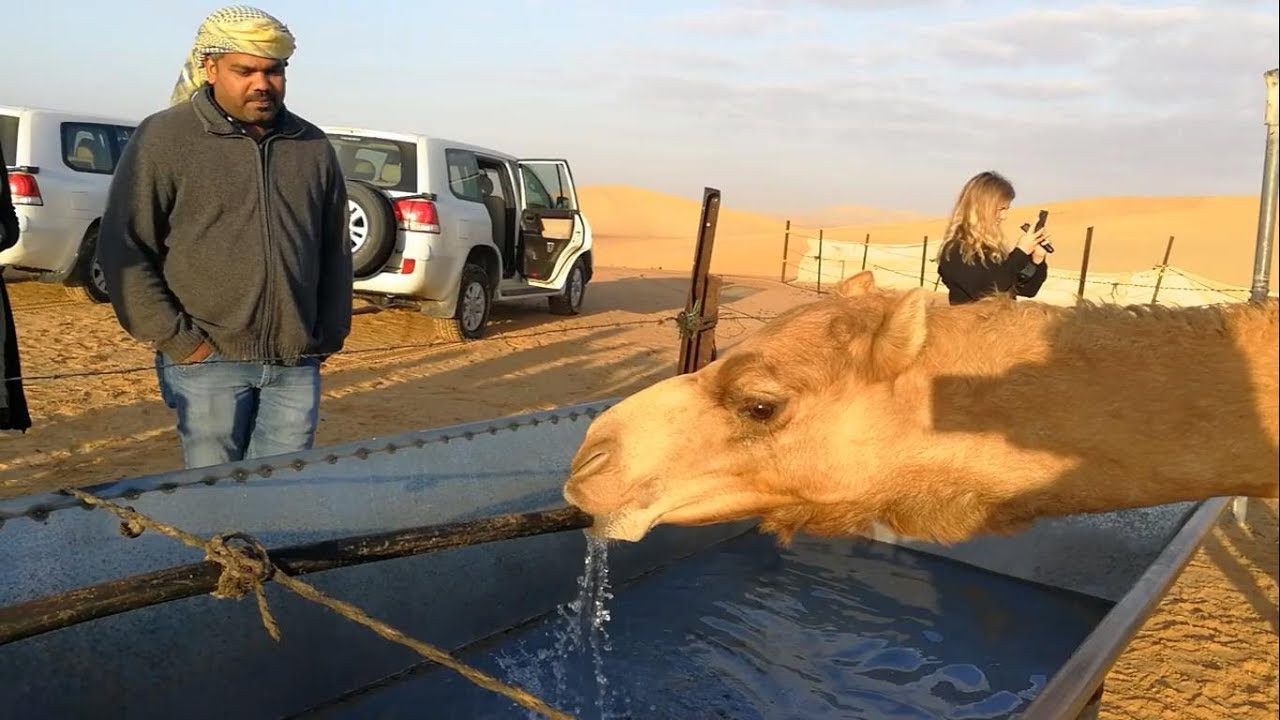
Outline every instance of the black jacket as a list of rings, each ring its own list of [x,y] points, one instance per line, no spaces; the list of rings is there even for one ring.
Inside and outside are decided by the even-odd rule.
[[[1003,262],[986,265],[964,263],[958,250],[952,252],[949,257],[939,257],[938,274],[949,290],[950,305],[966,304],[997,293],[1011,294],[1016,296],[1035,297],[1047,276],[1047,263],[1033,264],[1028,254],[1019,248],[1014,248]]]
[[[3,277],[3,266],[0,266],[0,430],[26,430],[32,426],[21,380],[21,368],[14,320]],[[0,251],[10,249],[19,240],[19,225],[10,192],[6,162],[0,147]]]

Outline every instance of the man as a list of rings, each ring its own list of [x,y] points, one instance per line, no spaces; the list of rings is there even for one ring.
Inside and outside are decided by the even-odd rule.
[[[353,279],[347,223],[347,198],[342,172],[330,143],[320,130],[285,108],[285,67],[295,48],[289,28],[260,10],[235,5],[215,12],[204,21],[167,109],[147,117],[132,136],[115,171],[100,232],[98,253],[115,313],[126,332],[155,348],[159,386],[167,406],[174,410],[187,468],[310,449],[318,420],[320,362],[341,349],[350,328]]]
[[[32,426],[21,378],[21,366],[15,324],[3,276],[4,267],[0,265],[0,433],[11,431],[24,433]],[[12,199],[3,147],[0,147],[0,252],[13,247],[19,239],[20,227]]]

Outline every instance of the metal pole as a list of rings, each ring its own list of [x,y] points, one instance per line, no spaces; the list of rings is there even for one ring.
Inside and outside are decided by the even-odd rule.
[[[864,253],[863,253],[861,269],[866,270],[868,255],[869,246],[870,240],[870,233],[867,233],[865,237],[864,244]]]
[[[923,240],[922,255],[921,260],[919,284],[921,288],[924,286],[925,273],[927,264],[928,240],[928,236],[926,235]]]
[[[1267,296],[1270,278],[1270,267],[1274,244],[1277,216],[1277,69],[1271,69],[1264,74],[1267,94],[1265,116],[1266,136],[1263,177],[1260,202],[1253,277],[1250,300],[1261,301]]]
[[[824,231],[820,227],[819,231],[818,242],[817,273],[817,292],[821,295],[822,279],[822,263],[824,236]]]
[[[1256,241],[1253,278],[1250,295],[1250,302],[1261,302],[1266,299],[1269,288],[1271,260],[1274,246],[1277,217],[1277,86],[1278,69],[1274,68],[1264,73],[1266,100],[1264,119],[1266,130],[1262,187],[1260,196],[1259,217]],[[1231,507],[1233,517],[1240,527],[1246,526],[1248,498],[1236,497]]]
[[[1156,304],[1158,296],[1162,283],[1163,278],[1168,267],[1172,248],[1174,241],[1174,236],[1170,236],[1166,248],[1163,260],[1158,273],[1152,297],[1151,304]]]
[[[790,234],[791,228],[791,221],[788,219],[786,223],[784,235],[784,244],[780,282],[786,283],[786,274]]]
[[[683,317],[683,326],[678,369],[679,374],[692,373],[699,369],[699,346],[703,338],[708,300],[708,278],[716,232],[721,196],[720,190],[705,186],[689,294]]]
[[[1078,302],[1084,299],[1087,275],[1093,237],[1093,226],[1089,226],[1086,231],[1085,243],[1083,252],[1081,269],[1077,297],[1078,295]]]

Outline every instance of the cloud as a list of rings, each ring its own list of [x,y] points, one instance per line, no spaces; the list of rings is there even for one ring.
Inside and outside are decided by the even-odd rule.
[[[926,31],[925,35],[934,41],[942,58],[963,65],[981,66],[985,65],[1008,66],[1011,62],[1023,65],[1080,65],[1117,43],[1128,44],[1131,38],[1147,36],[1203,19],[1204,12],[1195,7],[1141,8],[1106,6],[1087,6],[1072,10],[1044,9],[980,20],[961,22]]]
[[[761,195],[808,192],[814,204],[856,202],[934,210],[950,201],[956,184],[980,168],[997,167],[1017,177],[1022,197],[1059,198],[1086,194],[1253,193],[1261,143],[1262,71],[1275,66],[1280,49],[1274,7],[1213,2],[1202,5],[1153,7],[1103,4],[1037,9],[974,18],[974,13],[930,12],[913,20],[908,14],[869,24],[827,17],[826,33],[778,35],[769,42],[715,43],[688,50],[646,48],[654,62],[630,65],[622,80],[610,75],[611,107],[644,109],[624,122],[636,128],[630,137],[648,137],[653,152],[679,153],[682,174],[732,178],[725,189]],[[792,20],[821,16],[820,8],[867,9],[877,3],[780,0],[758,10],[790,9]],[[767,12],[738,16],[738,29],[766,26]]]
[[[791,7],[809,7],[832,10],[847,11],[896,11],[966,5],[962,0],[740,0],[739,4],[748,6]]]
[[[664,23],[675,30],[711,35],[740,36],[765,34],[796,26],[797,20],[776,9],[769,7],[724,6],[717,8],[679,14],[666,19]]]

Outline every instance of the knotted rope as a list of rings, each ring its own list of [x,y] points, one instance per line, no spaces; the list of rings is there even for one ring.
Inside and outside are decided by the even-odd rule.
[[[679,313],[674,317],[681,338],[685,339],[692,335],[715,327],[715,319],[703,318],[700,300],[695,302],[690,309]]]
[[[212,597],[238,599],[251,591],[255,593],[263,625],[274,640],[280,640],[280,630],[267,605],[263,584],[272,581],[306,599],[326,607],[338,614],[366,627],[385,639],[409,647],[427,659],[451,669],[478,686],[504,696],[522,706],[556,720],[573,720],[572,716],[553,708],[527,691],[508,685],[485,673],[467,666],[440,649],[404,634],[393,627],[371,617],[358,607],[331,597],[312,586],[285,573],[271,561],[266,549],[255,539],[247,534],[235,532],[218,535],[207,541],[183,530],[76,488],[63,488],[65,492],[93,507],[103,508],[117,515],[131,528],[150,528],[194,548],[204,550],[206,559],[219,564],[223,569]]]

